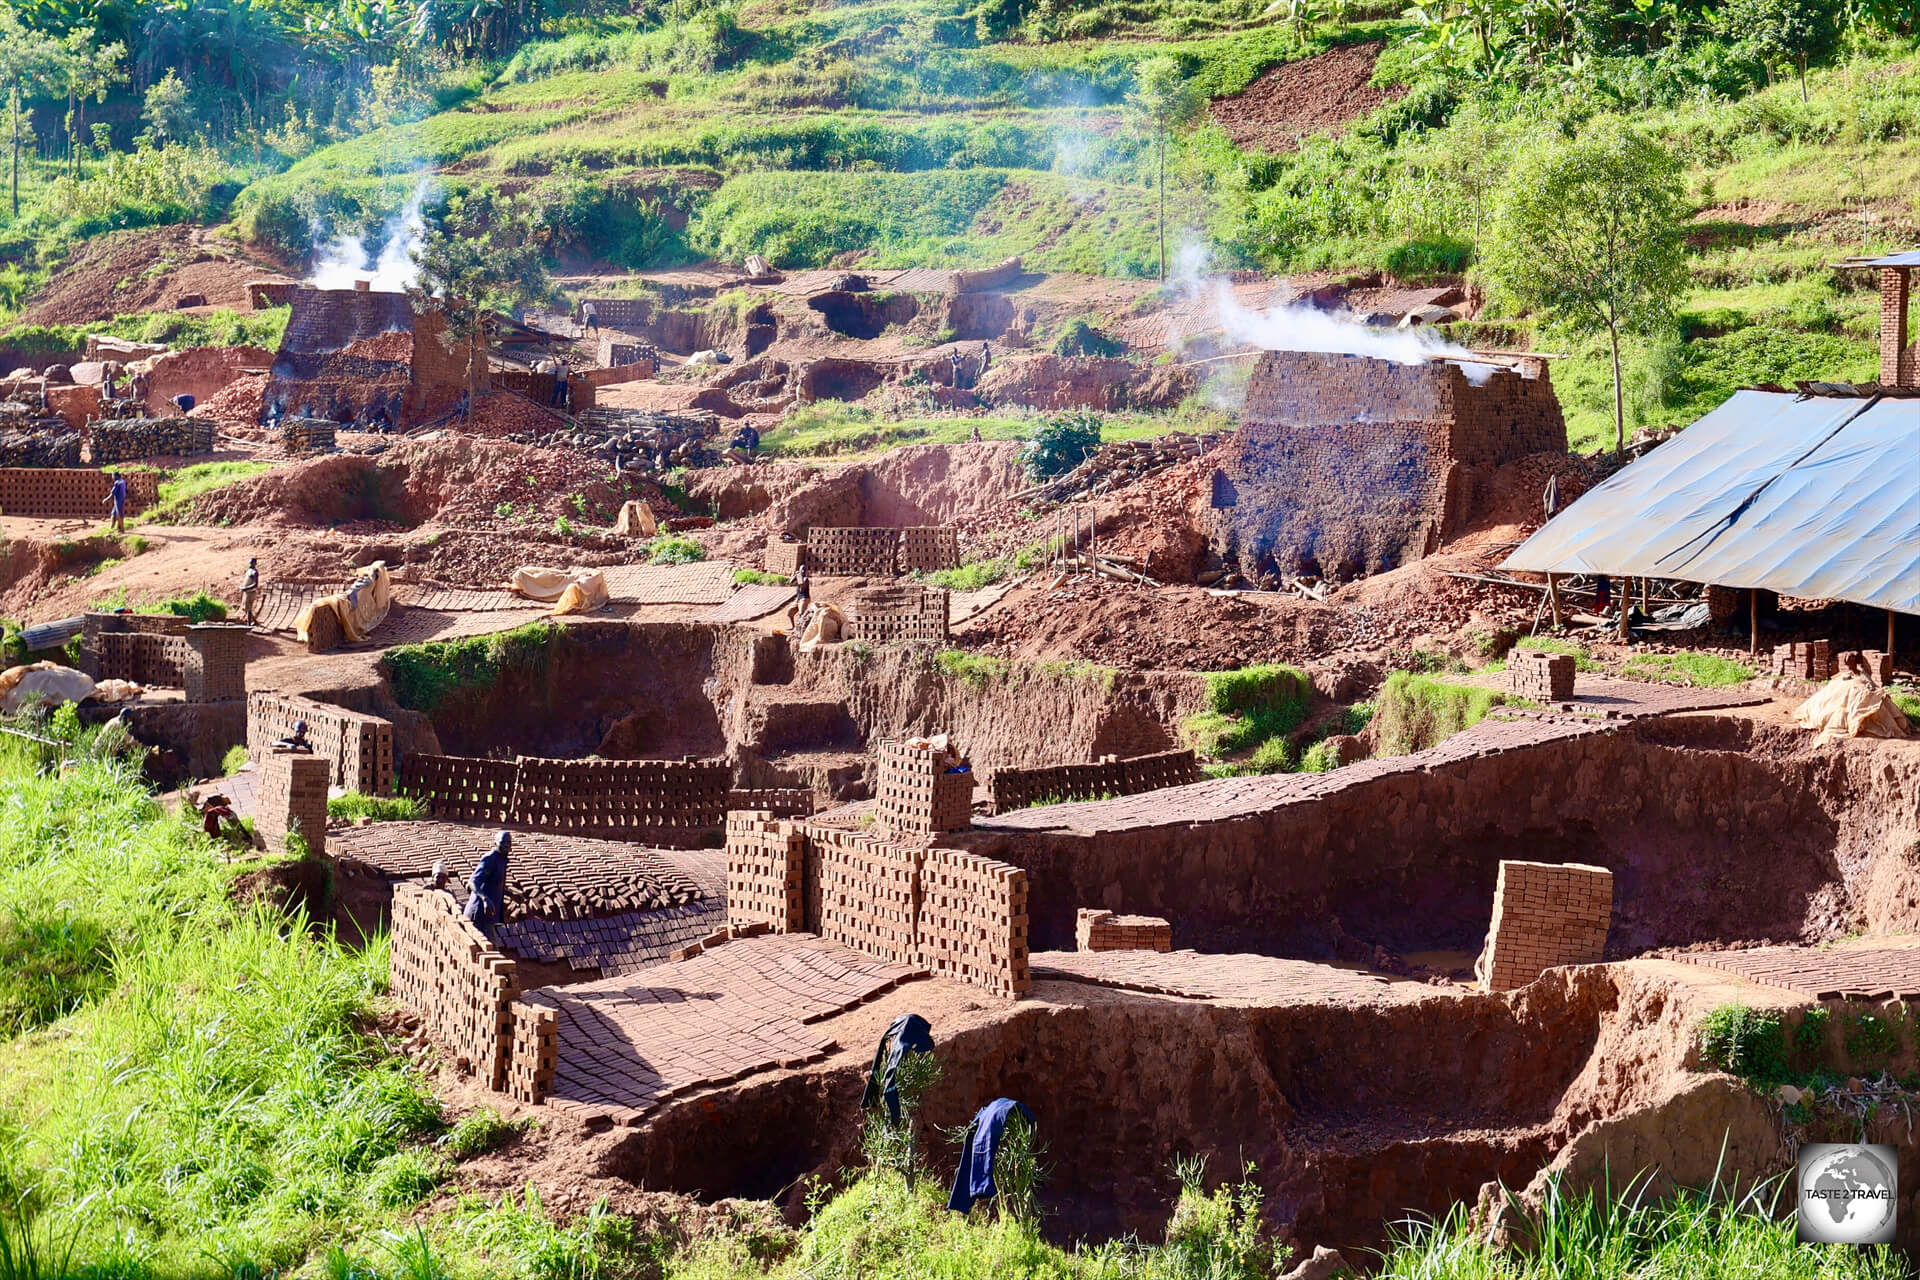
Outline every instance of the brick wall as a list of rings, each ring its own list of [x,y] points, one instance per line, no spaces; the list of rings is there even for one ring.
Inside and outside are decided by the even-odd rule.
[[[815,527],[810,529],[806,540],[808,563],[814,573],[823,576],[892,576],[896,569],[897,531],[891,528],[829,528]]]
[[[543,1029],[537,1011],[527,1017],[525,1054],[516,1051],[520,1018],[514,1002],[521,993],[516,963],[493,947],[482,931],[465,919],[452,893],[404,883],[396,885],[390,911],[390,963],[392,995],[417,1011],[430,1034],[451,1048],[457,1066],[494,1091],[507,1090],[510,1063],[522,1064],[529,1087],[541,1076]],[[548,1055],[546,1081],[551,1081],[551,1061]]]
[[[630,325],[643,326],[649,322],[653,313],[653,304],[647,299],[591,298],[584,301],[591,301],[595,307],[597,320],[602,328],[619,328]]]
[[[256,756],[270,749],[272,743],[290,735],[296,722],[306,719],[315,754],[330,761],[330,784],[368,795],[392,795],[394,782],[393,727],[391,721],[298,696],[265,691],[249,695],[247,740],[250,752]]]
[[[765,922],[777,933],[798,932],[806,930],[803,888],[806,840],[799,827],[766,811],[736,811],[727,816],[727,909],[729,925]]]
[[[1558,966],[1597,963],[1603,959],[1612,908],[1612,873],[1603,867],[1504,860],[1499,865],[1491,923],[1484,949],[1474,969],[1488,990],[1507,990],[1528,984],[1545,969]]]
[[[336,446],[337,424],[328,419],[298,417],[283,418],[277,429],[277,441],[284,452],[301,453],[332,450]]]
[[[176,395],[189,394],[203,401],[226,387],[246,368],[265,369],[270,365],[274,354],[262,348],[249,346],[192,347],[155,357],[150,364],[143,383],[147,413],[165,416],[173,412],[172,400]]]
[[[916,964],[923,851],[912,845],[894,842],[872,832],[806,825],[803,894],[808,926],[822,937],[869,955],[903,964]]]
[[[768,812],[777,817],[804,817],[814,813],[814,794],[810,788],[772,788],[742,789],[736,788],[728,792],[726,806],[729,813],[736,811],[753,811]]]
[[[726,823],[732,768],[721,761],[573,760],[521,757],[512,762],[412,754],[403,763],[401,792],[429,803],[436,817],[607,839],[636,839],[672,845],[693,845]]]
[[[1836,672],[1830,640],[1821,639],[1775,646],[1772,652],[1771,673],[1778,677],[1791,677],[1821,681],[1828,679]]]
[[[398,792],[427,804],[435,817],[451,821],[498,825],[506,824],[511,813],[513,788],[518,770],[513,761],[410,753],[401,763]]]
[[[949,636],[949,593],[942,588],[907,584],[890,584],[857,590],[850,601],[848,639],[873,644],[904,643],[944,644]]]
[[[1176,750],[1125,759],[1110,756],[1098,762],[1029,769],[1000,769],[993,772],[989,784],[994,814],[1027,807],[1041,800],[1082,800],[1108,796],[1130,795],[1200,781],[1200,772],[1193,750]]]
[[[1912,268],[1882,267],[1879,271],[1880,303],[1880,369],[1879,380],[1882,384],[1900,386],[1920,386],[1920,373],[1914,347],[1908,343]]]
[[[91,469],[5,468],[0,469],[0,514],[28,518],[69,518],[104,522],[109,511],[105,503],[112,483],[109,473]],[[127,474],[129,484],[127,514],[138,514],[157,503],[158,473],[136,472]]]
[[[1031,987],[1028,952],[1027,879],[1025,870],[978,855],[936,848],[924,854],[917,953],[921,964],[931,972],[1011,997],[1026,993]]]
[[[542,1102],[550,1090],[557,1072],[558,1047],[557,1038],[558,1009],[522,1001],[510,1005],[511,1033],[507,1066],[507,1092],[518,1101],[531,1105]]]
[[[879,752],[877,792],[879,829],[893,837],[925,840],[936,834],[970,827],[974,776],[970,771],[950,772],[931,748],[893,742],[884,744]]]
[[[790,577],[795,575],[800,565],[806,562],[807,544],[800,542],[786,542],[776,539],[768,543],[765,555],[766,571]]]
[[[259,765],[255,830],[269,848],[286,852],[288,833],[297,830],[304,838],[312,855],[325,853],[328,790],[332,771],[331,762],[321,755],[269,749],[255,758]]]
[[[98,635],[91,671],[96,680],[119,679],[149,686],[179,688],[184,686],[184,670],[190,651],[181,637],[128,631],[109,631]]]
[[[927,572],[957,567],[960,561],[958,529],[946,526],[908,526],[900,529],[897,553],[897,568],[903,573],[919,571]]]
[[[205,624],[188,627],[182,674],[182,685],[187,703],[202,703],[244,698],[246,694],[247,651],[251,628],[244,625]]]
[[[1507,670],[1509,690],[1517,696],[1538,702],[1562,702],[1573,698],[1577,661],[1573,655],[1553,653],[1541,650],[1515,648],[1509,653]]]
[[[1079,951],[1146,950],[1164,953],[1172,951],[1171,922],[1159,917],[1124,915],[1098,908],[1080,908],[1076,914],[1076,946]]]

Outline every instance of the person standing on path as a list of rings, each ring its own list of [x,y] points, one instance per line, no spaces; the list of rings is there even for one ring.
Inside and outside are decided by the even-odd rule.
[[[242,606],[249,626],[256,622],[256,605],[259,589],[259,573],[257,565],[257,557],[250,557],[241,587]]]
[[[121,473],[114,472],[106,504],[109,508],[111,523],[116,534],[125,534],[125,510],[128,498],[128,482]]]

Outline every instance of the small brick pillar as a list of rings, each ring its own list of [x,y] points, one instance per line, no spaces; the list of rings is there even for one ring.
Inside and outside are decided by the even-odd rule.
[[[1908,318],[1911,289],[1911,267],[1882,267],[1879,272],[1880,298],[1880,369],[1879,380],[1883,385],[1910,386],[1920,382],[1920,371],[1916,371],[1909,347],[1909,329]]]
[[[1076,944],[1079,951],[1145,950],[1164,953],[1172,951],[1171,922],[1157,917],[1119,915],[1111,911],[1094,908],[1082,908],[1076,914]]]
[[[880,751],[878,781],[879,826],[894,836],[904,838],[926,838],[935,834],[968,829],[971,825],[974,776],[968,767],[952,772],[946,756],[929,747],[887,742]]]
[[[325,853],[328,791],[333,765],[327,757],[301,752],[272,750],[262,759],[258,795],[255,830],[270,849],[286,853],[288,832],[298,829],[314,856]]]
[[[1835,672],[1831,641],[1824,639],[1776,645],[1771,654],[1771,674],[1777,677],[1788,677],[1820,681],[1828,680]]]
[[[1539,702],[1564,702],[1573,698],[1577,663],[1574,656],[1540,650],[1516,648],[1508,656],[1508,681],[1510,691],[1517,696]]]
[[[1601,962],[1610,925],[1612,897],[1611,872],[1591,865],[1504,861],[1500,863],[1491,923],[1483,953],[1476,962],[1475,973],[1488,990],[1506,990],[1527,985],[1548,968]]]
[[[246,698],[247,647],[251,628],[244,625],[204,624],[190,627],[187,634],[188,654],[183,667],[183,684],[186,702],[202,703]]]

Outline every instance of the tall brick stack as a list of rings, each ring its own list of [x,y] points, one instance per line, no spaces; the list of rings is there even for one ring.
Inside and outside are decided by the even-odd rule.
[[[641,838],[657,842],[686,843],[724,825],[733,769],[723,761],[567,760],[524,757],[518,759],[510,822],[534,829],[601,838]]]
[[[1488,990],[1507,990],[1527,985],[1549,967],[1597,963],[1603,959],[1611,919],[1612,879],[1610,871],[1596,866],[1515,861],[1500,862],[1490,933],[1474,970]]]
[[[393,795],[393,724],[385,719],[303,697],[262,690],[249,696],[247,739],[250,751],[257,754],[268,749],[274,741],[290,736],[297,721],[306,720],[315,754],[330,761],[331,784],[368,795]]]
[[[251,628],[244,625],[204,624],[188,627],[181,682],[187,703],[203,703],[240,699],[246,696],[247,649]]]
[[[1835,675],[1849,671],[1851,660],[1858,659],[1868,674],[1877,684],[1885,685],[1893,679],[1894,671],[1892,654],[1877,650],[1862,650],[1858,651],[1843,651],[1834,657],[1832,665]]]
[[[1109,755],[1096,762],[1027,769],[1002,769],[994,771],[989,784],[994,814],[1005,813],[1043,801],[1056,802],[1135,794],[1200,781],[1200,772],[1195,754],[1190,748],[1123,759]]]
[[[530,1043],[524,1055],[515,1053],[516,1012],[514,1002],[521,993],[516,963],[494,948],[486,936],[463,916],[452,893],[411,884],[397,885],[391,906],[390,951],[392,994],[418,1012],[429,1033],[452,1048],[456,1063],[494,1091],[507,1090],[510,1062],[522,1067],[530,1084],[539,1080],[546,1065],[546,1081],[551,1082],[551,1061],[543,1062],[540,1043],[541,1021],[536,1014],[528,1028]]]
[[[870,833],[837,828],[808,827],[804,895],[809,911],[809,922],[822,937],[874,957],[909,964],[915,963],[917,930],[919,926],[922,850],[910,844],[894,842]]]
[[[974,776],[958,756],[922,740],[884,743],[879,754],[878,789],[878,823],[881,830],[895,838],[925,841],[938,834],[970,828]]]
[[[873,644],[906,643],[945,644],[949,635],[950,604],[948,592],[941,588],[908,583],[899,583],[864,588],[855,592],[852,597],[847,639]]]
[[[806,839],[798,826],[766,811],[730,812],[727,821],[727,907],[729,924],[740,925],[764,922],[780,933],[805,931],[803,888]]]
[[[767,572],[789,577],[794,576],[801,565],[807,563],[808,548],[805,542],[787,542],[776,539],[768,543],[764,557]]]
[[[1163,918],[1117,914],[1113,911],[1095,908],[1079,908],[1076,917],[1076,947],[1081,951],[1144,950],[1166,953],[1172,950],[1171,923]]]
[[[1916,359],[1916,349],[1920,344],[1909,344],[1909,315],[1912,268],[1903,266],[1882,266],[1879,271],[1880,324],[1879,329],[1880,383],[1890,386],[1920,386],[1920,359]]]
[[[326,757],[300,752],[269,750],[261,758],[257,791],[256,832],[270,848],[286,853],[289,833],[297,831],[305,841],[310,852],[315,856],[325,853],[328,791],[333,766]]]
[[[815,527],[810,530],[806,541],[808,562],[812,572],[820,576],[891,576],[895,573],[898,532],[892,528],[829,528]]]
[[[400,793],[427,805],[435,817],[449,821],[499,825],[507,822],[512,811],[513,789],[518,771],[516,764],[511,761],[414,753],[406,757],[401,765],[398,784]]]
[[[96,469],[0,468],[0,513],[14,517],[103,521],[107,514],[106,500],[111,487],[111,475]],[[127,474],[128,487],[127,515],[138,514],[157,503],[158,473],[136,472]]]
[[[973,854],[937,848],[928,850],[923,861],[920,915],[917,933],[919,963],[932,972],[1009,997],[1025,994],[1031,987],[1028,951],[1027,879],[1026,870]]]
[[[938,571],[957,567],[960,562],[958,529],[948,526],[909,526],[900,528],[896,560],[897,567],[901,573]]]
[[[541,1004],[522,1001],[511,1004],[512,1029],[507,1070],[507,1092],[518,1101],[531,1105],[541,1103],[550,1091],[557,1072],[558,1050],[558,1010]]]
[[[1835,672],[1831,642],[1825,639],[1776,645],[1772,652],[1772,674],[1777,677],[1787,677],[1821,681],[1829,679]]]
[[[184,665],[189,652],[182,637],[135,631],[108,631],[98,635],[94,661],[97,679],[121,679],[147,686],[179,688],[184,686]]]
[[[1509,689],[1516,696],[1538,702],[1564,702],[1573,698],[1577,663],[1574,655],[1554,653],[1535,649],[1516,648],[1509,653],[1507,672]]]

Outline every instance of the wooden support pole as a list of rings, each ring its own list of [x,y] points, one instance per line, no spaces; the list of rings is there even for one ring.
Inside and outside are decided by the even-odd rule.
[[[1759,617],[1757,589],[1749,589],[1750,637],[1750,644],[1749,651],[1750,655],[1758,655],[1758,627]]]
[[[1650,618],[1651,614],[1651,579],[1644,577],[1640,580],[1641,611]]]
[[[1622,580],[1618,603],[1619,611],[1617,637],[1620,642],[1627,643],[1630,639],[1628,620],[1633,598],[1633,579],[1629,577]]]
[[[1553,625],[1556,630],[1560,629],[1563,625],[1562,611],[1557,588],[1557,575],[1551,573],[1547,574],[1547,596],[1552,615]]]

